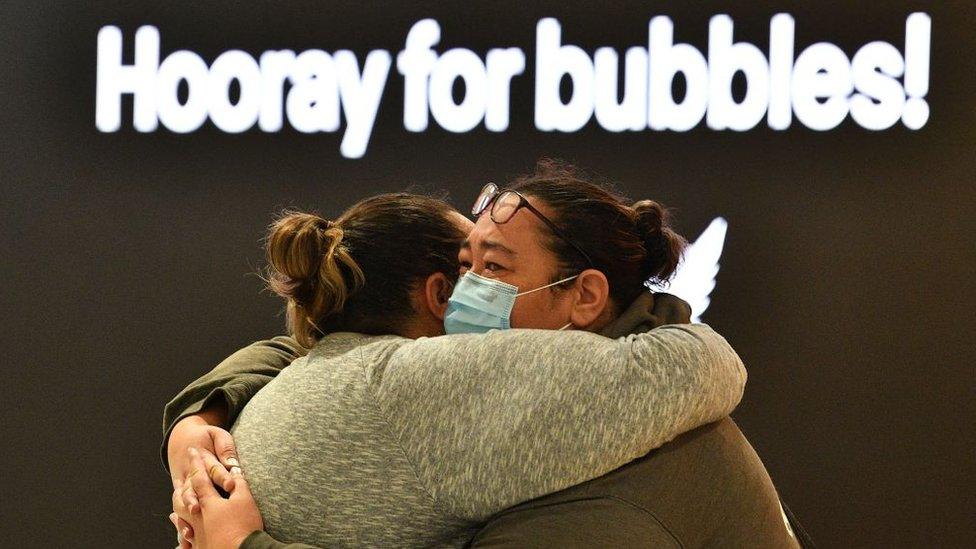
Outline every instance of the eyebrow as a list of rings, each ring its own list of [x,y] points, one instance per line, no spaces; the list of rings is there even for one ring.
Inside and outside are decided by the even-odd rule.
[[[497,241],[493,240],[486,240],[481,243],[481,248],[487,251],[490,250],[494,250],[508,255],[514,258],[518,256],[518,253]],[[461,243],[461,249],[466,250],[470,250],[472,247],[470,240],[466,239]]]
[[[508,255],[515,258],[518,254],[516,252],[497,241],[491,240],[486,240],[482,243],[482,247],[486,250],[495,250]]]

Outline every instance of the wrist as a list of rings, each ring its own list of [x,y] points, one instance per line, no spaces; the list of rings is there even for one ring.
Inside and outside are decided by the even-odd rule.
[[[226,427],[228,416],[228,407],[222,395],[215,399],[204,409],[198,413],[188,417],[193,417],[207,425],[215,426],[223,428]]]
[[[259,529],[253,529],[253,530],[237,532],[231,536],[229,547],[238,548],[242,548],[246,546],[245,542],[249,540],[254,540],[255,538],[262,537],[263,530]]]
[[[216,426],[223,427],[227,418],[227,405],[221,400],[217,400],[205,409],[195,414],[189,415],[181,419],[173,426],[166,444],[168,462],[172,464],[175,457],[184,452],[189,444],[198,443],[198,434],[192,432],[200,427]]]
[[[181,430],[191,427],[202,426],[217,426],[223,428],[227,422],[228,411],[226,403],[221,399],[216,399],[201,411],[186,416],[177,421],[172,430],[172,436],[177,434]]]

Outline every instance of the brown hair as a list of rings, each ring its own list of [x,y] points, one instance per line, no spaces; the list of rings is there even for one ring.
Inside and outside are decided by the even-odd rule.
[[[356,203],[333,222],[311,213],[286,211],[270,226],[266,242],[268,266],[267,280],[269,288],[287,301],[287,323],[289,331],[301,344],[310,347],[324,334],[336,331],[352,331],[374,334],[392,333],[415,313],[410,293],[431,274],[441,272],[454,279],[458,272],[457,254],[459,242],[466,236],[449,216],[454,210],[442,200],[414,194],[398,193],[375,196]]]
[[[645,281],[664,282],[673,275],[687,241],[670,227],[668,210],[654,201],[645,199],[628,206],[629,201],[606,185],[595,181],[576,167],[558,160],[544,159],[537,163],[534,173],[517,178],[509,188],[542,201],[552,213],[552,220],[566,236],[582,248],[594,263],[592,267],[602,271],[609,281],[611,298],[618,309],[629,305],[641,292]],[[590,267],[578,251],[555,235],[550,235],[546,243],[560,261],[560,268],[554,281],[577,273]]]

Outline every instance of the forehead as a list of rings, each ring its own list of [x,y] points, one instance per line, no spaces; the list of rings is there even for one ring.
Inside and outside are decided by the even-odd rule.
[[[546,239],[550,237],[548,228],[539,218],[526,208],[521,208],[506,224],[497,224],[492,221],[488,212],[481,215],[478,219],[466,242],[475,254],[484,253],[495,244],[499,244],[507,248],[519,256],[527,255],[535,257],[547,251],[544,244]],[[542,213],[551,219],[547,206],[533,197],[526,197],[528,201]]]

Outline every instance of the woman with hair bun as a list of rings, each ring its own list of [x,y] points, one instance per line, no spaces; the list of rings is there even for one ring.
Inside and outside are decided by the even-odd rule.
[[[666,226],[664,211],[651,202],[628,207],[591,184],[578,185],[537,177],[515,182],[516,195],[482,195],[476,204],[477,228],[441,201],[406,194],[377,196],[358,203],[333,222],[292,211],[272,224],[267,241],[269,287],[285,299],[291,336],[244,348],[178,395],[166,408],[168,456],[175,482],[174,507],[194,528],[183,531],[208,546],[276,547],[270,536],[328,547],[463,547],[491,516],[511,506],[601,476],[692,429],[726,416],[740,401],[746,376],[741,360],[723,338],[705,325],[658,326],[653,301],[642,285],[647,278],[665,279],[674,271],[683,241]],[[239,463],[225,433],[213,425],[233,425]],[[246,496],[251,489],[264,519],[265,534]],[[209,484],[208,475],[232,494],[222,500]],[[217,452],[219,459],[201,451],[186,457],[190,445]],[[294,340],[311,349],[285,369],[291,359],[303,353]],[[582,234],[589,228],[602,232],[604,238]]]

